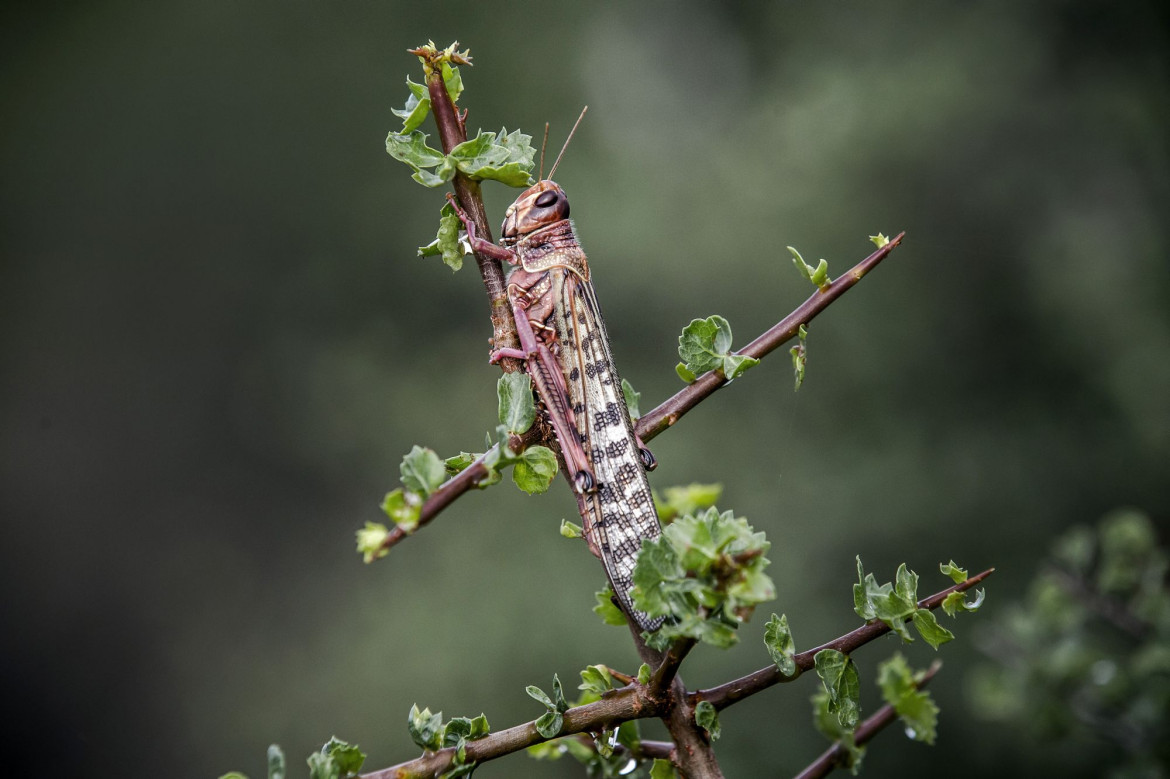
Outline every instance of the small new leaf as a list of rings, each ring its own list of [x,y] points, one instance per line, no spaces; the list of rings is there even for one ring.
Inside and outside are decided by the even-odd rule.
[[[562,519],[560,530],[560,534],[566,538],[583,538],[583,529],[581,526],[567,520]]]
[[[499,133],[481,131],[476,137],[460,144],[451,150],[449,157],[458,169],[474,180],[496,180],[513,187],[527,186],[531,180],[530,172],[534,164],[535,148],[530,145],[531,137],[516,130],[510,134],[503,128]]]
[[[823,291],[829,287],[831,283],[831,279],[827,274],[828,262],[824,259],[820,259],[818,265],[815,269],[808,265],[798,251],[792,246],[786,247],[792,255],[794,264],[800,274]]]
[[[663,491],[663,498],[655,492],[651,492],[660,521],[664,524],[669,523],[679,516],[690,514],[693,515],[716,504],[722,495],[723,485],[718,483],[706,484],[692,483],[687,485],[667,487]]]
[[[679,339],[679,355],[683,362],[675,369],[683,379],[689,383],[699,374],[718,369],[729,380],[737,378],[760,362],[757,358],[731,353],[732,333],[730,325],[723,316],[714,315],[703,320],[696,319],[683,329]]]
[[[829,704],[829,711],[835,714],[842,728],[851,732],[856,728],[860,714],[860,686],[857,668],[850,657],[836,650],[826,649],[817,653],[814,659],[816,670],[830,699]]]
[[[623,396],[628,410],[632,419],[636,420],[640,415],[639,404],[641,393],[635,391],[633,387],[627,380],[622,378],[622,386]]]
[[[914,674],[901,654],[896,654],[878,666],[878,683],[885,701],[893,707],[906,726],[909,737],[933,745],[936,735],[937,717],[939,710],[927,692],[919,690]]]
[[[273,744],[268,747],[267,754],[267,779],[285,779],[287,772],[285,756],[280,746],[276,744]]]
[[[936,650],[942,644],[954,639],[954,634],[939,624],[933,612],[927,609],[917,609],[913,616],[913,624],[924,640]]]
[[[795,652],[795,645],[787,621],[786,615],[777,616],[774,612],[765,628],[764,641],[769,653],[780,672],[786,676],[792,677],[797,671],[794,658]]]
[[[441,712],[432,714],[428,707],[420,711],[415,703],[408,716],[408,729],[414,743],[423,749],[433,751],[440,748],[442,739]]]
[[[414,492],[405,492],[401,487],[386,494],[381,507],[384,513],[399,527],[406,533],[412,533],[417,527],[421,509],[422,501],[419,494]]]
[[[985,589],[977,589],[975,595],[974,601],[966,601],[964,593],[958,591],[948,594],[944,599],[941,607],[948,616],[955,617],[960,612],[974,612],[978,610],[984,601],[985,593]]]
[[[869,236],[869,239],[877,248],[881,248],[889,244],[889,238],[880,232],[876,235]]]
[[[497,382],[498,408],[499,421],[508,432],[520,434],[526,432],[532,425],[535,418],[535,407],[530,378],[526,373],[514,372],[501,375]]]
[[[389,530],[384,524],[367,521],[365,527],[356,532],[357,544],[357,551],[363,555],[363,562],[368,564],[387,555],[390,549],[382,547],[389,535]]]
[[[398,134],[407,135],[419,128],[430,112],[430,99],[426,86],[422,84],[416,84],[408,76],[406,83],[411,93],[402,109],[391,109],[393,114],[403,119],[403,128]]]
[[[798,333],[799,343],[790,349],[793,364],[795,384],[794,391],[798,391],[802,385],[805,375],[807,356],[807,352],[805,343],[807,336],[807,328],[803,324],[798,327]]]
[[[732,339],[732,332],[728,321],[722,316],[714,315],[705,319],[694,319],[683,330],[679,338],[679,355],[686,367],[695,375],[719,368],[722,364],[722,359],[730,350]]]
[[[968,570],[959,567],[952,559],[949,562],[940,564],[940,572],[948,576],[957,584],[967,581],[968,576]]]
[[[717,712],[713,704],[708,701],[700,701],[696,706],[694,712],[695,720],[697,725],[705,730],[708,736],[709,741],[713,742],[719,738],[720,734],[720,726]]]
[[[464,245],[459,239],[460,221],[451,203],[446,202],[441,210],[438,232],[436,238],[429,244],[418,249],[419,256],[441,256],[443,261],[454,272],[461,269],[463,262],[463,258],[466,253]]]
[[[668,760],[656,758],[653,762],[649,775],[649,779],[677,779],[677,774],[672,763]]]
[[[652,674],[652,670],[648,664],[644,663],[640,665],[637,675],[637,680],[639,684],[645,685],[650,681]]]
[[[578,689],[591,693],[599,697],[609,691],[614,689],[613,678],[607,666],[603,665],[590,665],[580,672],[582,682],[578,687]]]
[[[626,615],[613,603],[613,591],[609,587],[594,594],[598,604],[593,607],[593,612],[599,616],[605,624],[615,626],[623,626],[627,624]]]
[[[454,165],[447,163],[446,156],[426,144],[426,134],[415,130],[405,135],[394,132],[389,133],[386,140],[387,152],[396,159],[406,164],[414,170],[413,178],[425,186],[432,188],[440,186],[453,177],[456,169]],[[429,168],[437,168],[433,173]]]
[[[400,465],[400,470],[402,483],[407,490],[425,495],[429,495],[445,482],[447,477],[447,470],[444,461],[432,450],[415,445],[412,449],[403,459]]]
[[[543,446],[530,446],[523,452],[520,459],[514,466],[512,477],[517,487],[529,494],[538,494],[547,491],[558,470],[556,455],[549,449]],[[519,375],[515,373],[506,375]]]

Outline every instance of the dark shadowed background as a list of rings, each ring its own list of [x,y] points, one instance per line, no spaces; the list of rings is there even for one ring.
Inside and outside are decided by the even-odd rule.
[[[362,566],[352,537],[398,480],[398,459],[417,442],[446,455],[478,447],[495,420],[495,368],[487,365],[487,305],[474,266],[456,274],[414,251],[433,237],[443,191],[422,189],[382,148],[419,65],[405,50],[428,40],[469,45],[477,65],[463,70],[470,127],[551,129],[556,148],[584,103],[591,109],[556,176],[570,196],[622,371],[651,407],[675,391],[676,334],[691,318],[725,314],[741,346],[813,291],[793,270],[786,243],[838,273],[872,250],[867,234],[909,232],[903,248],[810,327],[807,384],[794,396],[789,359],[782,351],[655,441],[657,488],[693,480],[723,482],[723,501],[769,535],[778,599],[802,650],[851,628],[855,554],[885,581],[902,560],[923,575],[922,593],[946,587],[938,562],[998,568],[984,613],[958,622],[933,693],[944,712],[935,749],[886,732],[870,751],[865,774],[922,773],[946,759],[953,777],[1047,770],[1096,776],[1105,757],[1087,748],[1072,765],[971,716],[964,690],[982,623],[1018,595],[1054,534],[1124,504],[1148,510],[1164,535],[1170,510],[1170,314],[1167,12],[1157,2],[957,3],[859,2],[565,4],[120,1],[9,6],[0,25],[0,214],[1,684],[14,760],[53,776],[215,776],[234,768],[262,777],[265,746],[279,741],[300,777],[305,755],[333,734],[362,744],[374,769],[415,755],[404,724],[412,703],[506,727],[541,713],[522,689],[600,662],[633,672],[638,664],[625,631],[602,626],[590,611],[602,571],[582,546],[557,534],[575,508],[565,484],[530,499],[507,484],[468,496],[377,565]],[[729,776],[790,775],[823,748],[810,723],[811,676],[725,712],[718,752]],[[760,613],[731,652],[700,648],[683,669],[690,686],[708,686],[765,665]],[[580,776],[578,767],[513,757],[481,769],[482,776]],[[898,648],[893,639],[860,651],[867,710],[877,705],[871,664]],[[515,191],[485,187],[494,223]],[[905,650],[920,668],[934,655],[919,641]]]

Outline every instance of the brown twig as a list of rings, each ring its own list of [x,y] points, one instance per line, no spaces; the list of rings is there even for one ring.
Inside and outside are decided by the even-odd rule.
[[[795,336],[800,325],[812,320],[885,258],[901,241],[905,233],[901,233],[880,249],[858,263],[846,273],[831,283],[826,290],[815,293],[798,307],[738,353],[761,359]],[[720,372],[714,371],[705,374],[669,399],[637,420],[636,429],[643,441],[647,441],[670,427],[686,413],[727,383]],[[420,513],[419,526],[426,524],[448,505],[477,484],[487,473],[477,459],[472,466],[444,484],[425,501]],[[409,535],[394,527],[382,547],[389,548]],[[552,448],[556,443],[545,441],[546,437],[540,439]]]
[[[836,742],[797,775],[797,779],[817,779],[826,775],[836,768],[842,766],[848,751],[840,742]],[[859,746],[865,744],[896,719],[897,713],[892,705],[886,704],[871,716],[858,725],[853,735],[854,744]],[[916,686],[917,690],[925,687],[941,667],[941,662],[936,660],[928,669]]]
[[[409,51],[422,58],[431,105],[431,111],[438,129],[443,152],[448,155],[453,148],[467,140],[464,122],[466,111],[461,116],[451,99],[443,80],[441,68],[435,65],[446,53],[433,47],[425,46]],[[516,347],[519,343],[514,322],[507,302],[505,278],[501,263],[494,258],[476,253],[476,261],[488,296],[495,348]],[[457,170],[452,181],[452,185],[461,206],[475,221],[478,234],[489,242],[493,240],[479,184]],[[506,373],[520,370],[521,362],[514,359],[506,358],[500,361]],[[465,59],[462,64],[471,64]]]
[[[797,335],[800,326],[808,323],[859,281],[897,247],[905,235],[903,231],[823,289],[819,290],[782,320],[736,353],[760,359]],[[716,370],[704,374],[672,397],[637,420],[636,431],[643,441],[648,441],[674,424],[700,402],[728,383],[722,372]]]
[[[708,701],[720,710],[773,685],[793,681],[803,672],[814,668],[816,654],[825,649],[832,649],[848,654],[865,644],[890,631],[890,627],[879,620],[871,620],[864,625],[832,641],[794,656],[797,672],[790,676],[784,675],[774,664],[740,678],[716,687],[692,693],[690,697],[693,703],[703,700]],[[917,607],[932,610],[937,609],[951,592],[963,592],[981,582],[994,572],[993,568],[970,577],[965,581],[948,588],[918,602]]]

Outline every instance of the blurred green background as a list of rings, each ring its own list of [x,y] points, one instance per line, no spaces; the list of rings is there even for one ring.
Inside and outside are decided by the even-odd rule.
[[[1164,538],[1170,509],[1170,315],[1167,10],[1155,2],[992,3],[857,2],[568,4],[130,1],[15,5],[0,12],[2,273],[0,671],[16,754],[60,776],[263,774],[265,745],[279,741],[295,764],[333,733],[364,746],[372,769],[414,756],[404,723],[411,703],[508,726],[541,713],[522,689],[599,661],[631,672],[638,665],[625,631],[602,626],[589,611],[603,575],[584,548],[556,532],[575,507],[563,483],[532,499],[505,485],[466,497],[376,566],[362,566],[352,537],[398,480],[397,461],[416,442],[446,454],[477,448],[494,421],[496,368],[487,365],[487,304],[473,266],[456,275],[414,251],[433,237],[443,192],[418,187],[382,147],[419,65],[404,49],[428,40],[470,46],[477,66],[463,69],[470,128],[551,128],[557,148],[584,103],[591,108],[556,176],[569,193],[623,374],[642,392],[645,410],[675,391],[676,334],[694,316],[727,315],[742,346],[812,292],[791,266],[787,243],[839,273],[872,250],[867,234],[909,232],[903,248],[810,327],[808,381],[794,396],[788,355],[779,353],[654,442],[657,488],[693,480],[723,482],[727,506],[769,534],[778,598],[802,650],[850,629],[855,554],[884,581],[903,560],[923,575],[922,593],[946,587],[937,562],[997,568],[984,613],[958,622],[933,692],[944,713],[934,750],[887,732],[867,756],[866,775],[925,771],[945,758],[949,774],[1097,775],[1104,757],[1089,746],[1064,765],[1058,752],[972,718],[964,694],[964,672],[980,660],[973,639],[1031,577],[1037,558],[1059,531],[1127,503],[1150,511]],[[729,776],[791,775],[823,749],[810,723],[811,676],[726,711],[718,751]],[[762,613],[734,651],[696,650],[683,670],[690,686],[708,686],[764,665]],[[577,765],[535,763],[520,755],[484,768],[476,776],[580,776]],[[859,652],[868,710],[877,705],[871,664],[898,648],[892,639]],[[515,192],[492,184],[485,188],[494,223]],[[906,651],[920,668],[934,654],[919,641]]]

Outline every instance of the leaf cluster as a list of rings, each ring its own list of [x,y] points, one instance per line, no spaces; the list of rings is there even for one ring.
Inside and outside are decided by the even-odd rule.
[[[678,353],[681,361],[676,367],[676,372],[686,383],[693,383],[699,374],[718,369],[728,381],[738,378],[751,368],[759,364],[759,360],[749,356],[736,354],[731,351],[732,331],[729,322],[718,314],[702,319],[694,319],[680,333]]]
[[[936,650],[942,644],[954,639],[954,634],[940,624],[929,609],[919,608],[917,590],[919,577],[902,563],[896,571],[895,581],[879,585],[872,573],[865,574],[859,555],[857,561],[858,583],[853,586],[855,612],[865,620],[879,619],[906,642],[914,641],[907,626],[907,619],[911,622],[921,637]],[[983,600],[983,591],[979,590],[974,602],[966,603],[961,593],[952,593],[948,598],[948,614],[953,617],[960,611],[976,611]],[[940,565],[940,569],[958,583],[967,579],[966,571],[958,568],[953,562]]]
[[[408,730],[414,743],[425,750],[431,752],[446,748],[454,748],[453,769],[443,774],[446,779],[462,776],[470,775],[476,765],[474,761],[468,762],[466,758],[466,746],[468,742],[483,738],[490,733],[490,727],[484,713],[475,718],[455,717],[445,723],[442,722],[442,712],[432,713],[427,707],[420,711],[415,703],[412,707],[408,717]]]
[[[749,618],[756,605],[774,597],[774,585],[765,572],[768,561],[764,556],[770,546],[763,533],[756,533],[745,520],[711,507],[695,515],[685,515],[666,526],[658,539],[644,540],[633,574],[635,606],[653,617],[668,617],[667,622],[647,640],[649,645],[662,650],[677,638],[687,637],[725,648],[736,643],[738,625]]]

